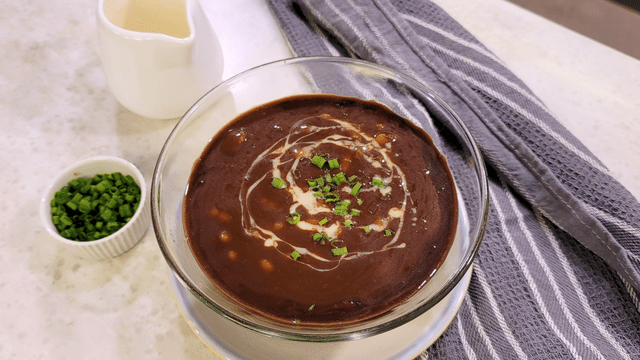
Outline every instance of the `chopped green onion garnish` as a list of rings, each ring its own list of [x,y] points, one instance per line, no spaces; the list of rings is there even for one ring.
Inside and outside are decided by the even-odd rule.
[[[322,168],[326,162],[326,160],[322,157],[318,155],[315,155],[311,160],[311,162],[315,165],[320,168]]]
[[[368,226],[364,226],[364,230],[366,234],[367,232],[367,234],[371,232],[369,231],[371,231],[369,226],[367,225]]]
[[[322,193],[318,192],[314,192],[313,195],[315,197],[322,197],[323,195]]]
[[[334,214],[341,215],[347,215],[348,213],[347,211],[350,204],[348,201],[344,200],[342,201],[340,201],[336,202],[336,204],[334,208]]]
[[[109,208],[114,209],[118,204],[117,200],[113,197],[105,204],[104,205]]]
[[[325,183],[323,178],[321,177],[317,178],[316,177],[315,182],[316,184],[321,187],[324,186]]]
[[[90,212],[91,210],[91,204],[90,197],[85,197],[80,201],[78,205],[78,209],[80,212],[85,214]]]
[[[123,227],[132,217],[140,202],[140,190],[134,179],[128,174],[125,178],[120,172],[110,174],[99,174],[89,178],[77,178],[70,181],[55,194],[50,204],[52,220],[61,236],[76,241],[91,241],[107,236]]]
[[[74,203],[74,204],[78,205],[81,200],[83,199],[83,195],[80,193],[76,193],[73,198],[72,198],[70,202]]]
[[[357,179],[357,176],[355,175],[353,175],[348,178],[348,182],[350,183]]]
[[[316,241],[317,241],[323,238],[324,236],[324,234],[322,233],[314,233],[312,236],[313,240]]]
[[[343,172],[341,172],[332,177],[332,181],[335,185],[339,185],[342,183],[347,182],[347,180]]]
[[[332,159],[328,161],[328,163],[329,169],[333,169],[338,168],[340,167],[339,163],[337,159]]]
[[[133,216],[133,212],[132,212],[130,204],[124,204],[119,207],[119,213],[121,217],[126,218]]]
[[[342,247],[340,248],[332,248],[331,251],[334,256],[346,255],[348,252],[346,247]]]
[[[98,199],[98,200],[101,205],[105,205],[111,198],[111,196],[107,193],[103,193]]]
[[[272,186],[279,189],[284,187],[285,183],[283,180],[274,177],[272,181]]]
[[[307,184],[308,183],[310,187],[314,187],[316,186],[316,182],[312,180],[307,180]]]
[[[327,172],[326,174],[325,172],[325,178],[326,182],[330,183],[332,180],[332,179],[331,175]]]
[[[347,200],[342,200],[344,201],[341,201],[337,204],[335,205],[338,206],[345,207],[345,208],[349,206],[350,204],[351,203]]]
[[[388,229],[387,229],[384,232],[386,237],[387,236],[391,236],[395,233],[392,230]]]
[[[322,218],[324,219],[320,220],[318,224],[322,226],[323,225],[327,223],[328,221],[328,219],[326,218]]]
[[[104,193],[107,189],[111,187],[111,183],[107,180],[105,179],[96,185],[96,189],[100,194]]]
[[[362,183],[358,182],[352,187],[350,194],[356,197],[359,192],[362,185]]]
[[[129,185],[138,185],[135,182],[135,181],[131,175],[128,175],[124,176],[124,181]]]
[[[70,208],[72,210],[77,210],[77,204],[71,201],[67,202],[66,206]]]
[[[293,251],[292,251],[290,255],[291,255],[292,258],[296,261],[302,256],[295,250]]]
[[[357,200],[357,204],[360,205],[364,204],[363,203],[363,200],[359,198]]]
[[[119,224],[117,222],[113,221],[114,222],[108,222],[106,225],[106,227],[107,231],[112,232],[114,232],[119,228]]]
[[[345,220],[344,223],[345,226],[349,227],[353,226],[353,222],[352,222],[349,220]]]
[[[312,304],[308,309],[308,311],[312,311],[315,307],[315,304]]]
[[[300,219],[301,215],[299,213],[295,212],[292,213],[287,216],[287,221],[292,225],[294,225],[300,222]]]
[[[386,185],[384,181],[380,179],[375,178],[370,182],[375,186],[376,186],[380,188],[384,188]]]
[[[69,187],[73,189],[75,189],[79,186],[80,180],[78,179],[72,179],[68,184]]]
[[[355,209],[351,209],[350,214],[350,215],[354,216],[358,216],[362,213],[360,211]]]
[[[328,192],[330,193],[326,193],[322,196],[325,198],[325,202],[330,203],[339,201],[340,199],[339,195],[335,193],[332,193]]]
[[[104,221],[108,221],[112,219],[113,214],[112,210],[106,207],[101,207],[101,213],[100,215]]]
[[[324,186],[322,190],[324,191],[322,192],[329,192],[331,191],[331,187],[328,185],[326,186]]]
[[[70,226],[73,225],[73,221],[66,215],[66,213],[59,218],[61,223],[66,227],[66,226]]]

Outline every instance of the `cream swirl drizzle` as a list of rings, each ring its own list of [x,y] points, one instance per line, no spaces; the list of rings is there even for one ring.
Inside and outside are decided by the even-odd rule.
[[[351,123],[323,115],[299,120],[286,135],[256,157],[245,175],[245,179],[257,179],[243,183],[239,196],[242,218],[242,225],[246,234],[262,241],[266,247],[273,247],[287,258],[290,251],[295,250],[302,256],[298,261],[318,271],[329,271],[338,267],[342,261],[347,261],[371,254],[407,246],[400,239],[407,209],[407,203],[411,200],[404,173],[391,157],[391,143],[379,144],[374,137],[363,132]],[[399,207],[391,207],[381,220],[383,224],[370,224],[369,228],[375,232],[383,232],[394,219],[399,219],[399,225],[394,233],[385,244],[371,251],[358,251],[339,256],[333,256],[326,250],[322,253],[312,250],[320,248],[310,239],[309,247],[296,245],[278,236],[275,232],[260,225],[252,215],[250,207],[254,204],[249,201],[258,185],[273,178],[283,179],[287,187],[276,191],[286,191],[292,200],[287,213],[300,212],[302,207],[305,213],[312,215],[332,212],[332,206],[317,199],[311,190],[302,188],[297,184],[299,169],[302,161],[308,160],[308,155],[317,153],[318,147],[328,144],[357,152],[377,171],[375,177],[390,185],[395,177],[400,180],[400,189],[389,186],[382,188],[372,186],[362,187],[362,192],[379,191],[382,197],[401,189],[403,197]],[[310,233],[323,232],[330,236],[336,243],[340,243],[339,236],[343,229],[339,222],[325,227],[302,220],[294,226]],[[264,171],[264,164],[269,164],[268,170]],[[307,258],[315,260],[310,263]],[[262,174],[254,173],[263,170]],[[345,219],[352,218],[348,214]]]

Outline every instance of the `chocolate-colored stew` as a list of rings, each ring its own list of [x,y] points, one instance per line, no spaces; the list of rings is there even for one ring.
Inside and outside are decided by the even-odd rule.
[[[330,95],[306,95],[286,98],[261,106],[239,116],[215,136],[194,166],[184,203],[184,221],[190,247],[203,270],[228,295],[266,315],[287,321],[316,323],[347,322],[374,316],[396,305],[416,292],[433,274],[445,258],[455,235],[458,212],[455,187],[445,160],[425,132],[378,103]]]

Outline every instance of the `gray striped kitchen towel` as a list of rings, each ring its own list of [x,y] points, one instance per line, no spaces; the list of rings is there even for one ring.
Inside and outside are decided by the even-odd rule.
[[[640,305],[637,297],[640,286],[640,206],[633,196],[612,177],[608,169],[560,124],[540,100],[493,54],[439,7],[427,0],[268,0],[296,56],[346,56],[359,58],[396,69],[417,79],[438,93],[462,118],[480,147],[490,174],[490,212],[484,239],[474,264],[474,271],[468,293],[457,316],[446,331],[420,358],[441,359],[640,359]]]

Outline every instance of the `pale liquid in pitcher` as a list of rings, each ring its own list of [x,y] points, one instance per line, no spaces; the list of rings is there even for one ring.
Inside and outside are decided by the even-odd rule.
[[[118,5],[108,8],[105,1],[105,13],[110,21],[115,25],[125,29],[138,32],[159,33],[178,38],[188,37],[190,32],[187,20],[186,7],[185,0],[129,0],[123,5]],[[122,2],[115,1],[121,4]]]

